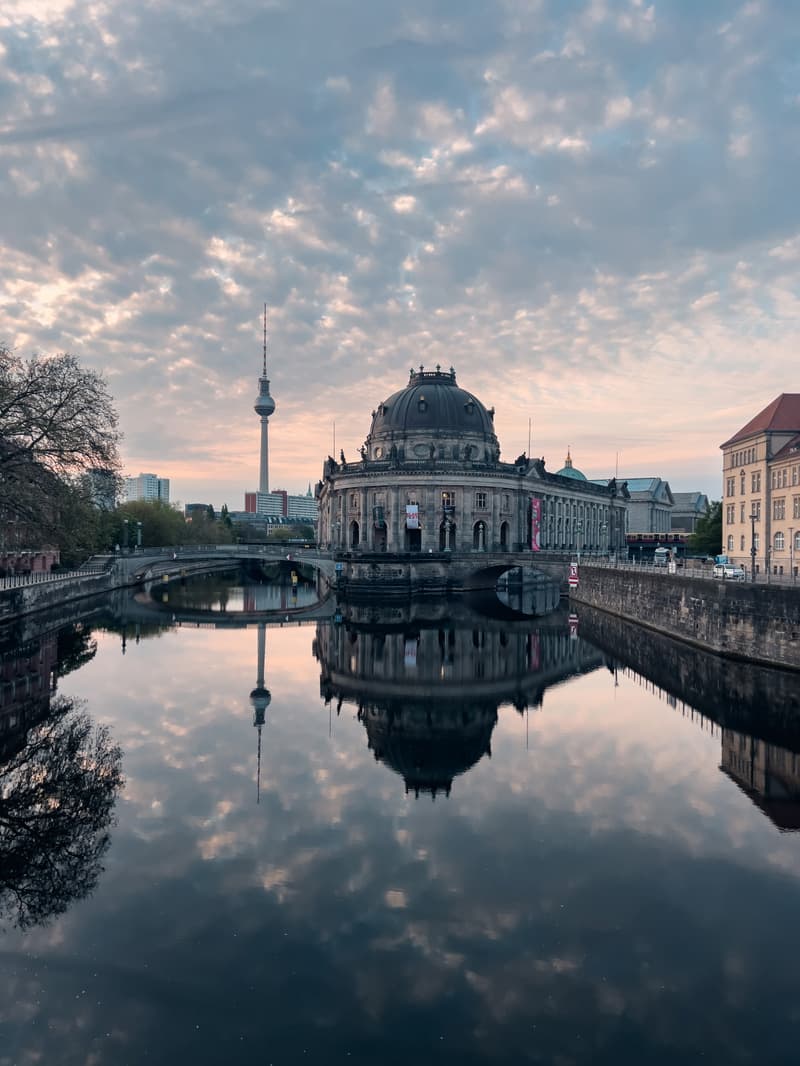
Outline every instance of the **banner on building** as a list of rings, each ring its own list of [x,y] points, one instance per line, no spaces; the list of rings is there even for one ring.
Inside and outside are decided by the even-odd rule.
[[[541,549],[540,537],[541,523],[541,500],[537,498],[531,498],[531,550],[538,551]]]
[[[416,638],[406,638],[404,645],[404,664],[406,667],[415,668],[417,664],[417,642]]]
[[[410,504],[406,506],[406,525],[408,529],[419,529],[419,511],[418,504]]]

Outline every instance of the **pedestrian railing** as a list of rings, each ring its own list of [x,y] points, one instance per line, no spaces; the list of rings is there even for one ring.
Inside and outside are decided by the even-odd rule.
[[[0,578],[0,591],[44,584],[67,583],[88,577],[97,576],[106,572],[107,568],[102,566],[65,571],[21,573]]]

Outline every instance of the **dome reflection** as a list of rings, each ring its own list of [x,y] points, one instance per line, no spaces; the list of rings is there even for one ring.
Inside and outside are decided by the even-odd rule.
[[[549,615],[545,624],[490,619],[475,614],[462,604],[449,602],[420,615],[415,608],[350,607],[339,625],[319,624],[313,649],[321,668],[320,691],[325,703],[337,702],[337,714],[344,703],[354,704],[375,758],[403,777],[406,793],[450,796],[453,781],[491,753],[491,739],[501,705],[511,705],[520,713],[540,707],[547,687],[606,665],[603,653],[581,641],[565,613]]]

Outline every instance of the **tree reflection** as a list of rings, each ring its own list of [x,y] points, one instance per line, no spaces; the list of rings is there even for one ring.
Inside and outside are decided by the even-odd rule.
[[[109,845],[114,805],[122,783],[120,747],[112,743],[107,727],[95,725],[76,701],[56,696],[47,715],[29,730],[25,744],[0,764],[0,919],[26,929],[64,912],[71,903],[90,894],[102,869],[101,861]]]

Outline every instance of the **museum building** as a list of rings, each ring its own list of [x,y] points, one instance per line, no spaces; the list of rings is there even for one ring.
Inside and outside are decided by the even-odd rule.
[[[408,385],[388,398],[373,411],[371,426],[356,462],[328,457],[315,493],[319,502],[319,545],[335,551],[404,553],[411,552],[579,551],[601,553],[625,550],[628,493],[625,483],[588,481],[567,456],[566,466],[556,473],[545,471],[545,460],[521,455],[512,462],[500,461],[500,447],[494,428],[494,410],[457,384],[455,370],[411,370]]]

